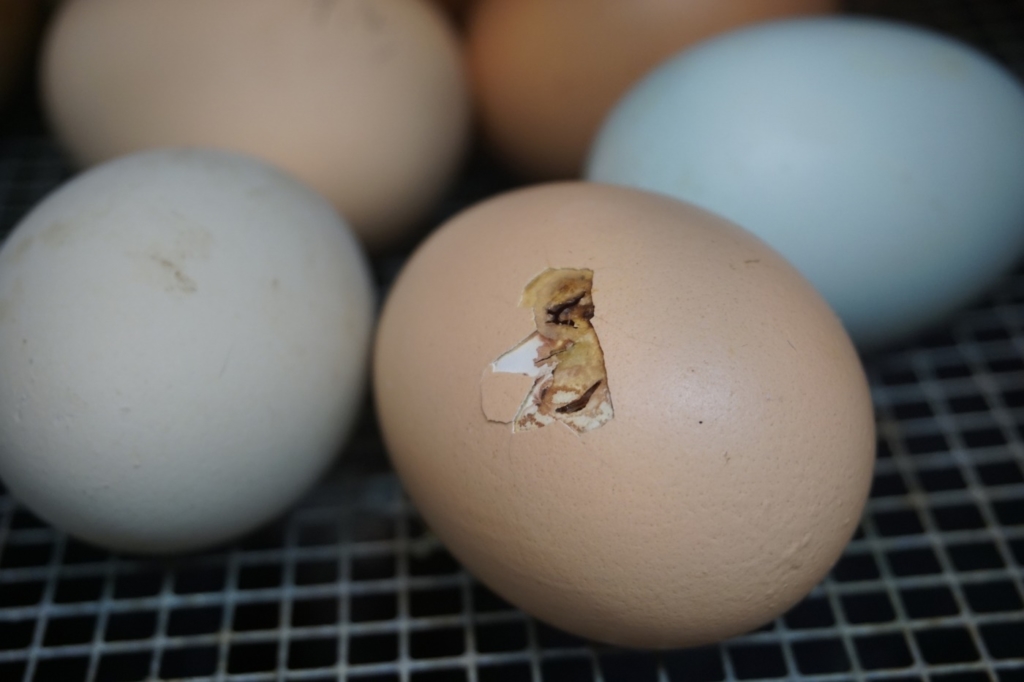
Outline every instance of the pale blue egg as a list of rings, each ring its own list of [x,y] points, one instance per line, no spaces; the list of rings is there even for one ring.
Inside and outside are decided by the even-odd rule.
[[[786,256],[825,296],[861,349],[882,346],[934,324],[990,287],[1024,253],[1024,89],[1010,72],[973,48],[943,35],[906,25],[849,16],[776,22],[727,34],[675,56],[638,84],[614,109],[593,146],[587,179],[645,188],[695,203],[748,228]]]

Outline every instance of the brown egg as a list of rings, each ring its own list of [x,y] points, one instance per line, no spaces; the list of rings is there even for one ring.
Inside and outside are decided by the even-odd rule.
[[[523,174],[538,178],[574,177],[580,175],[587,150],[606,113],[634,82],[667,57],[705,38],[750,23],[801,14],[834,11],[838,2],[834,0],[481,0],[470,13],[468,59],[484,130],[497,153]]]
[[[73,0],[64,4],[49,33],[43,63],[43,93],[47,111],[56,133],[80,164],[89,165],[142,148],[175,145],[223,147],[262,157],[293,173],[330,199],[372,249],[394,245],[429,210],[452,178],[463,155],[469,131],[469,102],[457,37],[440,9],[425,0],[145,0]]]
[[[22,77],[28,65],[31,50],[36,42],[40,17],[40,7],[39,0],[1,0],[0,5],[0,104],[5,103]]]
[[[559,184],[520,190],[473,207],[443,226],[410,259],[387,300],[376,343],[375,394],[383,434],[397,472],[427,522],[465,567],[504,598],[553,625],[596,640],[637,647],[679,647],[711,642],[753,629],[794,605],[828,572],[856,528],[871,481],[875,442],[871,400],[858,357],[837,318],[804,279],[778,255],[749,233],[695,207],[637,190],[585,184]]]

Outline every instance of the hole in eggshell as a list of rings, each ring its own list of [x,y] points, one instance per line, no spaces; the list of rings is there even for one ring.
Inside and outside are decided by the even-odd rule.
[[[493,362],[485,372],[481,387],[484,413],[488,420],[512,424],[514,432],[535,429],[560,421],[580,434],[600,427],[614,416],[606,374],[603,353],[595,330],[590,321],[595,316],[592,295],[593,271],[588,269],[548,268],[532,279],[525,287],[519,305],[532,309],[537,330]],[[500,380],[501,375],[522,377],[519,381]],[[521,397],[527,383],[526,396]]]

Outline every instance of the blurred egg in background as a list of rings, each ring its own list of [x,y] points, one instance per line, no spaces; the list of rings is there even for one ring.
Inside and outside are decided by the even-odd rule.
[[[0,249],[0,476],[13,495],[41,518],[90,543],[130,552],[183,552],[226,541],[275,517],[304,494],[338,455],[363,402],[374,298],[368,266],[353,234],[323,197],[264,162],[218,150],[155,150],[120,158],[81,174],[48,196],[19,223]]]
[[[833,11],[838,5],[833,0],[477,0],[469,16],[467,57],[483,130],[496,154],[525,177],[542,179],[580,176],[588,148],[606,113],[633,82],[665,58],[709,36],[755,22],[795,15]]]
[[[369,248],[380,251],[401,244],[448,188],[462,160],[469,134],[469,102],[456,34],[440,8],[425,0],[294,0],[286,3],[273,0],[150,0],[70,0],[62,5],[50,27],[42,59],[42,89],[46,112],[58,138],[80,165],[87,166],[139,149],[166,146],[209,146],[231,149],[264,158],[298,177],[331,200]]]
[[[820,18],[778,22],[734,32],[677,55],[636,86],[612,112],[593,147],[586,178],[649,189],[695,203],[751,230],[787,257],[820,291],[838,313],[857,344],[865,351],[893,343],[938,322],[986,290],[1016,262],[1024,249],[1024,93],[1016,77],[985,55],[954,39],[907,25],[860,18]]]

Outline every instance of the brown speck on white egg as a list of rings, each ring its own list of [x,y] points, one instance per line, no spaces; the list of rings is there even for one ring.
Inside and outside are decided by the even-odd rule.
[[[263,162],[222,150],[156,150],[127,156],[81,174],[53,192],[22,219],[0,251],[0,474],[14,498],[44,520],[84,541],[131,553],[183,552],[226,541],[271,519],[304,493],[340,451],[362,401],[374,306],[369,268],[353,234],[328,202],[297,180]],[[286,283],[270,295],[266,283]],[[319,253],[317,264],[309,264],[309,251]]]

